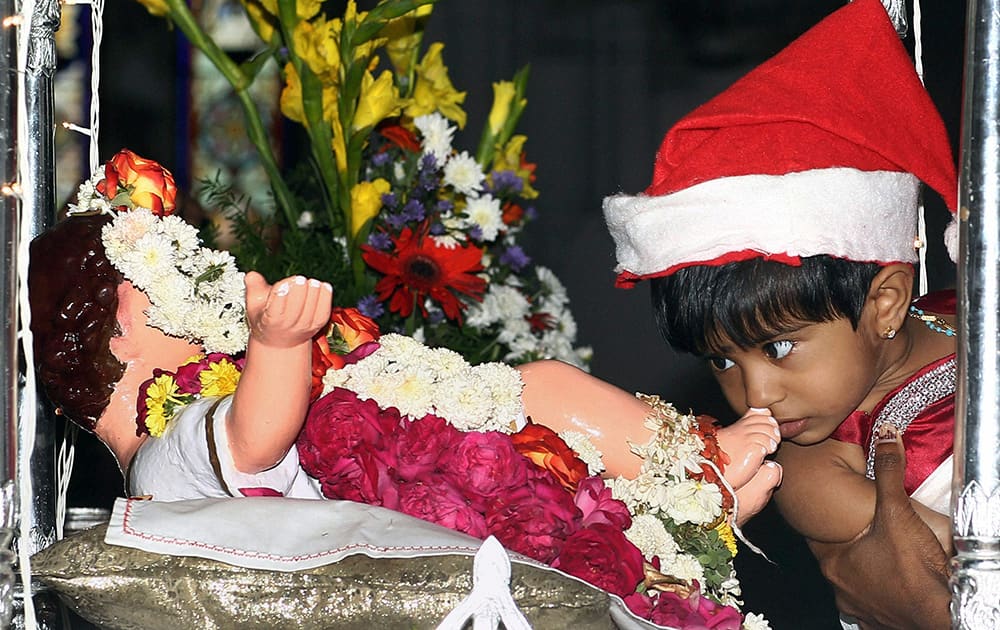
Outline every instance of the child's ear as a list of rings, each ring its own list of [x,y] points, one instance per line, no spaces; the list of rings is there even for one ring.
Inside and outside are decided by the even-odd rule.
[[[873,307],[872,314],[877,331],[897,331],[901,329],[906,318],[912,297],[914,273],[912,265],[895,263],[883,267],[872,281],[868,297],[869,305]]]

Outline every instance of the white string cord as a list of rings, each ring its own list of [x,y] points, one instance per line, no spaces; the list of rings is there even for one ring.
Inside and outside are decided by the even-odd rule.
[[[62,540],[64,536],[68,497],[68,487],[71,479],[75,456],[75,447],[79,429],[75,423],[66,422],[66,430],[59,451],[57,460],[56,473],[57,492],[56,497],[56,518],[55,523],[57,540]]]
[[[34,369],[26,369],[21,403],[22,407],[15,448],[18,471],[19,538],[18,554],[24,609],[24,627],[28,630],[35,630],[37,626],[31,590],[32,513],[33,486],[30,465],[30,455],[34,450],[37,419],[36,415],[37,405]],[[26,81],[31,29],[35,14],[35,0],[22,0],[20,9],[21,23],[19,27],[17,46],[17,166],[18,180],[22,190],[31,190],[32,176],[28,168],[30,143],[27,120]],[[30,308],[27,292],[27,276],[31,221],[26,220],[36,212],[34,194],[20,195],[19,241],[17,255],[17,280],[21,346],[26,366],[34,366],[33,341],[30,330]]]
[[[100,48],[103,36],[103,22],[104,0],[92,0],[91,5],[92,47],[91,53],[90,110],[90,127],[89,158],[90,174],[96,172],[100,165],[98,141],[100,120],[99,113],[100,56]]]
[[[926,229],[925,206],[922,194],[918,202],[918,233],[919,245],[918,249],[919,265],[919,294],[924,295],[928,292],[929,286],[927,268],[927,257],[928,243]],[[915,70],[922,84],[924,83],[924,72],[922,58],[923,53],[922,46],[922,31],[921,24],[922,18],[919,0],[914,0],[913,9],[913,17]]]

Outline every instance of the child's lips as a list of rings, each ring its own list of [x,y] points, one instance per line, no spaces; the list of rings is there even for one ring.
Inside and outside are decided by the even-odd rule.
[[[782,439],[788,439],[793,438],[804,432],[807,427],[807,419],[803,418],[796,419],[788,419],[778,420],[779,425],[779,429]]]

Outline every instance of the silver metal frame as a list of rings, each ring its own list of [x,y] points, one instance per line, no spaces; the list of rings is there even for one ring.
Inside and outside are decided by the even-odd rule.
[[[1000,436],[1000,11],[998,0],[968,0],[959,200],[960,242],[958,297],[958,356],[959,378],[956,405],[955,471],[952,496],[953,531],[956,554],[952,561],[952,617],[954,628],[996,628],[1000,622]]]

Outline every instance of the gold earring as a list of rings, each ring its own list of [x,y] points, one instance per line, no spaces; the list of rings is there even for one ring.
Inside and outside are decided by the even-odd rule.
[[[883,338],[889,340],[893,339],[897,335],[897,330],[891,326],[886,328],[882,335]]]

